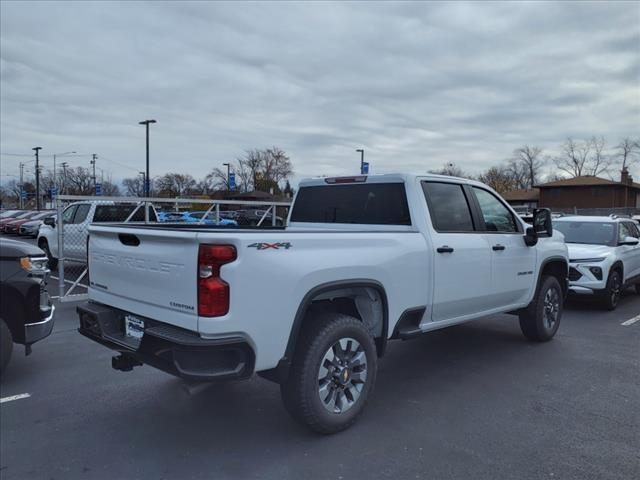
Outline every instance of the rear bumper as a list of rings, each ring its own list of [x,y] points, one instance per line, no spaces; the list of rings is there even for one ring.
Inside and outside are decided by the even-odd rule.
[[[124,318],[128,313],[96,302],[88,302],[77,307],[80,323],[79,332],[86,337],[114,350],[127,355],[142,363],[155,367],[165,372],[190,381],[221,381],[246,379],[252,375],[255,363],[255,353],[246,340],[240,337],[230,337],[211,339],[204,339],[193,332],[153,320],[136,316],[145,322],[144,332],[140,340],[125,335]]]

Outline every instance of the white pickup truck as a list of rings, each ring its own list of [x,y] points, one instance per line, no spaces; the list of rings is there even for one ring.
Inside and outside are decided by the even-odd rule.
[[[496,193],[481,183],[458,178],[430,175],[389,174],[385,175],[309,179],[301,182],[285,228],[222,230],[214,226],[174,225],[91,225],[89,243],[90,301],[78,307],[81,334],[121,353],[112,359],[112,367],[125,371],[144,363],[193,382],[245,379],[255,372],[280,384],[285,407],[295,419],[322,433],[334,433],[351,425],[361,413],[375,383],[377,363],[390,339],[408,339],[437,329],[504,312],[518,314],[523,334],[532,341],[550,341],[559,327],[567,288],[568,256],[562,234],[553,234],[549,210],[536,210],[533,228],[524,223]]]

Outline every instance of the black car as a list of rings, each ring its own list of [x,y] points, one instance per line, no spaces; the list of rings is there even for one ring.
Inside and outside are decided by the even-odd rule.
[[[23,242],[5,239],[0,239],[0,374],[4,371],[11,357],[14,343],[24,345],[26,354],[30,354],[32,344],[50,335],[54,321],[54,307],[51,303],[46,287],[49,271],[47,267],[47,257],[41,249]]]

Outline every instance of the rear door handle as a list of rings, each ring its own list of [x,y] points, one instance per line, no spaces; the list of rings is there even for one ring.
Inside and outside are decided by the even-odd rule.
[[[446,245],[445,246],[439,247],[437,248],[437,252],[440,253],[450,253],[454,252],[454,250],[453,248]]]
[[[502,251],[506,249],[507,248],[503,245],[498,244],[496,245],[495,245],[491,248],[495,251]]]

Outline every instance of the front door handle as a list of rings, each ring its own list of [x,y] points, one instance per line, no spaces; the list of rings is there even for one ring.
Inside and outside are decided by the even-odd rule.
[[[450,253],[454,252],[454,250],[453,248],[446,245],[445,246],[439,247],[437,248],[437,252],[440,253]]]
[[[496,245],[495,245],[491,248],[495,251],[502,251],[506,249],[507,248],[503,245],[498,244]]]

